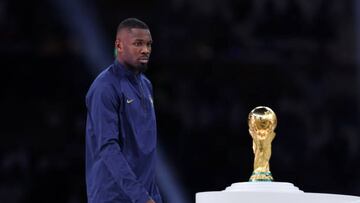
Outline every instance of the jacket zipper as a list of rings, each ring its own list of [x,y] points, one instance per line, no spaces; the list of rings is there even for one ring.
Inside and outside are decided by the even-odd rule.
[[[140,85],[141,95],[141,103],[145,111],[146,113],[147,111],[146,109],[145,98],[143,86],[139,75],[138,81]]]

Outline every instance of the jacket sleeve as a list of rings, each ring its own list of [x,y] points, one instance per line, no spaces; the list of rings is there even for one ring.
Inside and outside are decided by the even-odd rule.
[[[143,203],[150,199],[149,195],[145,188],[138,180],[121,151],[119,143],[119,115],[118,115],[120,104],[120,97],[115,93],[115,89],[110,85],[104,85],[95,88],[88,103],[88,109],[92,121],[94,133],[97,140],[97,146],[95,146],[96,150],[112,177],[119,187],[119,188],[132,202]]]

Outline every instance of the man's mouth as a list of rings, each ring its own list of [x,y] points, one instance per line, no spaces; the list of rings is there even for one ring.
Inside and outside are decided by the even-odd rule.
[[[148,63],[149,59],[148,57],[143,57],[139,59],[139,62],[142,63]]]

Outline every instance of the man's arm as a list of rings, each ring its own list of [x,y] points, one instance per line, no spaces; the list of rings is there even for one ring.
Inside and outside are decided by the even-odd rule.
[[[98,139],[96,149],[99,154],[101,159],[109,171],[112,177],[123,192],[134,202],[145,203],[152,203],[148,193],[141,183],[138,180],[121,151],[119,143],[119,119],[118,112],[120,106],[119,99],[116,94],[114,89],[110,84],[96,87],[89,98],[88,105],[89,103],[88,109],[96,138]]]

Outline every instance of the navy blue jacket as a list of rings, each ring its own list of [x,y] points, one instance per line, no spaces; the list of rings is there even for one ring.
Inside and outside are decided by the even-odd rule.
[[[113,64],[102,72],[94,81],[88,91],[86,98],[87,113],[86,134],[86,175],[87,195],[89,203],[125,203],[129,202],[144,203],[151,198],[157,203],[162,202],[158,189],[155,182],[156,140],[157,132],[155,115],[152,96],[152,87],[150,81],[142,74],[136,75],[116,60]]]

